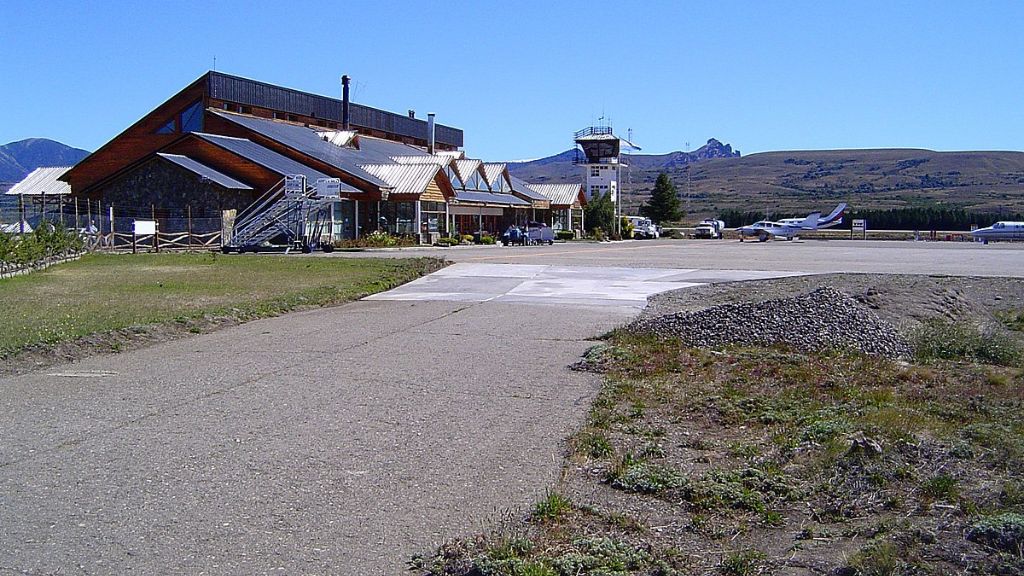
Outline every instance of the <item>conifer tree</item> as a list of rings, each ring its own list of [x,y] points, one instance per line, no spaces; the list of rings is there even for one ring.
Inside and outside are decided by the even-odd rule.
[[[676,222],[682,219],[686,215],[681,209],[676,189],[666,173],[662,172],[658,177],[650,198],[640,209],[641,215],[645,216],[657,223]]]

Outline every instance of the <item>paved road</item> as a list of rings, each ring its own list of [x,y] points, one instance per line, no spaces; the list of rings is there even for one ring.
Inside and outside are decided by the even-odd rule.
[[[464,246],[447,249],[414,249],[391,252],[389,256],[432,255],[458,262],[537,264],[564,266],[596,266],[725,270],[761,270],[824,273],[830,272],[893,273],[1024,277],[1024,243],[1004,243],[985,245],[969,242],[937,242],[824,240],[756,242],[697,240],[658,240],[609,243],[571,243],[532,247]],[[340,257],[380,257],[382,253],[333,253]]]
[[[0,380],[0,573],[313,573],[398,574],[412,553],[429,550],[445,539],[479,529],[503,507],[530,506],[552,484],[560,470],[564,438],[580,425],[599,382],[592,376],[570,372],[566,367],[593,343],[588,340],[633,316],[637,308],[579,298],[556,307],[494,301],[368,301],[260,321],[189,339]],[[470,273],[464,282],[480,284]]]

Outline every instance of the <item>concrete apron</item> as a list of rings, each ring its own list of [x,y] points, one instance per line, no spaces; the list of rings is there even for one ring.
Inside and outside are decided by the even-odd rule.
[[[412,553],[427,552],[444,540],[484,529],[506,508],[531,506],[558,477],[567,436],[581,425],[599,380],[566,368],[593,343],[590,339],[630,319],[654,286],[670,289],[702,276],[698,271],[633,271],[626,277],[596,268],[592,275],[551,267],[468,268],[458,265],[371,300],[262,320],[210,334],[0,380],[4,404],[0,416],[0,567],[16,572],[149,573],[335,573],[398,574]],[[617,294],[612,288],[636,287],[637,295]],[[546,298],[558,307],[526,305]],[[574,274],[584,291],[572,290]],[[427,302],[431,292],[445,297]]]

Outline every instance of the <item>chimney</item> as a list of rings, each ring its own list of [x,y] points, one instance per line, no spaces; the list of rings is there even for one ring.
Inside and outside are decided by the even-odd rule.
[[[408,110],[408,115],[409,119],[415,119],[415,110],[411,109]]]
[[[342,122],[343,130],[347,131],[351,129],[350,124],[350,111],[349,88],[350,81],[349,76],[343,74],[342,79],[343,94],[342,101]]]
[[[428,113],[427,126],[427,143],[428,141],[427,150],[428,154],[434,154],[435,148],[435,113]]]

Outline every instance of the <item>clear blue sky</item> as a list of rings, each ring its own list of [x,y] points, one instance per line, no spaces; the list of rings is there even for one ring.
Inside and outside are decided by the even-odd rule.
[[[437,112],[439,122],[465,129],[467,152],[492,161],[546,156],[571,147],[571,133],[606,115],[623,136],[629,127],[645,152],[659,153],[698,146],[713,136],[746,153],[787,149],[917,147],[945,150],[1024,150],[1024,2],[911,1],[753,1],[707,2],[659,1],[392,2],[386,1],[285,2],[48,2],[8,0],[2,10],[0,72],[0,143],[43,136],[92,151],[213,66],[225,72],[321,94],[338,95],[341,74],[354,78],[353,101],[394,111]]]

